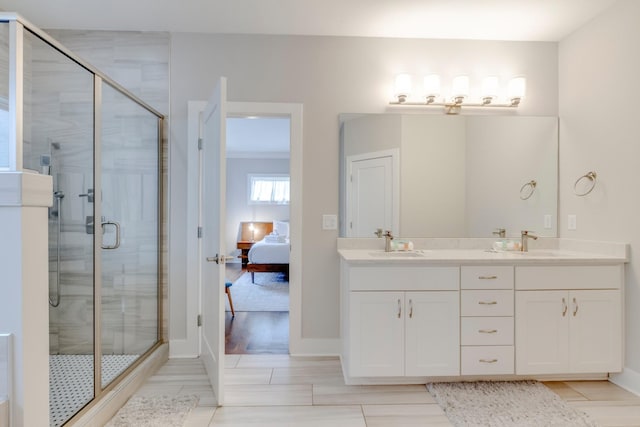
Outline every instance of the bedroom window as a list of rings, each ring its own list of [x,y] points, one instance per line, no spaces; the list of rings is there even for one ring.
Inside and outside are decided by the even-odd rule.
[[[290,198],[290,179],[289,175],[249,175],[249,204],[289,204]]]

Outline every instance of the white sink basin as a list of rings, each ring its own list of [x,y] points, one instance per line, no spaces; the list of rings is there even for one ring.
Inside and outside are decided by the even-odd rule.
[[[408,258],[423,257],[425,253],[414,251],[398,251],[386,252],[381,250],[379,251],[373,251],[369,253],[372,257],[393,258]]]

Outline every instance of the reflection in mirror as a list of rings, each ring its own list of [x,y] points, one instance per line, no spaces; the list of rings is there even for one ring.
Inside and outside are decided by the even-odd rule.
[[[340,236],[345,237],[373,237],[377,228],[390,229],[395,236],[414,237],[491,237],[496,229],[505,228],[507,237],[520,237],[520,230],[530,230],[541,236],[555,237],[557,232],[558,121],[556,117],[494,116],[445,116],[410,114],[342,114],[340,118],[341,163],[340,194]]]

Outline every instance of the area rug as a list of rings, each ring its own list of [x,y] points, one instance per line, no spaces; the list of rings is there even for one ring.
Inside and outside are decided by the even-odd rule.
[[[557,395],[542,384],[536,381],[514,381],[504,382],[481,381],[477,382],[431,383],[427,387],[454,426],[511,427],[515,426],[522,427],[597,427],[597,424],[584,413],[570,407]]]
[[[106,427],[182,427],[189,413],[196,405],[198,401],[198,397],[194,395],[186,395],[182,396],[134,396],[119,410]]]
[[[289,311],[289,284],[284,273],[255,273],[255,283],[251,283],[251,274],[247,272],[242,275],[239,279],[235,281],[230,289],[235,311]],[[228,301],[226,301],[226,310],[230,311]]]

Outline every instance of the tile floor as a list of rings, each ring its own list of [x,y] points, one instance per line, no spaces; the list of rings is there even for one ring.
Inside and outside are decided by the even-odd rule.
[[[169,361],[138,390],[137,394],[144,395],[171,394],[196,394],[200,396],[200,403],[189,415],[185,427],[231,426],[291,427],[352,427],[450,426],[449,421],[424,386],[346,386],[343,382],[339,360],[333,357],[291,357],[287,355],[226,355],[226,405],[221,408],[215,408],[215,399],[201,362],[196,359],[175,359]],[[573,406],[586,412],[602,426],[640,426],[640,397],[626,391],[606,381],[545,382],[551,389]]]

